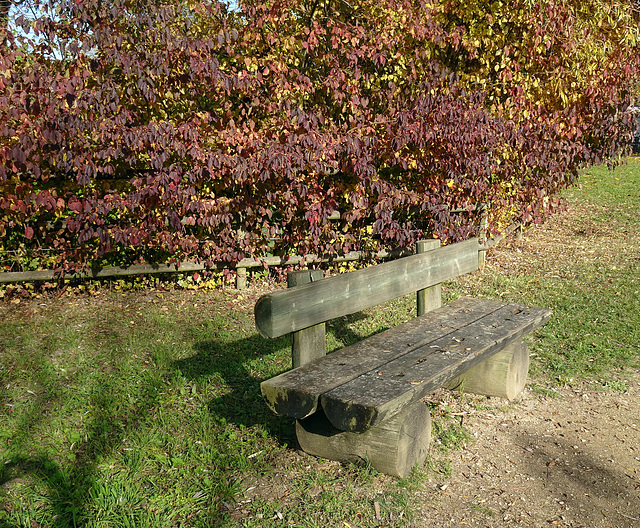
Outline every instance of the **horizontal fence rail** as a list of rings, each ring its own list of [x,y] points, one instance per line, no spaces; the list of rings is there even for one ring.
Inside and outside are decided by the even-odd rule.
[[[187,261],[173,264],[142,264],[123,267],[116,266],[95,268],[82,272],[68,272],[62,277],[59,272],[52,270],[45,270],[18,272],[6,272],[0,273],[0,284],[23,283],[49,281],[55,281],[63,278],[68,280],[79,279],[96,279],[145,275],[153,275],[229,269],[236,269],[236,288],[241,289],[246,288],[247,270],[256,268],[279,267],[328,263],[335,264],[375,259],[394,259],[414,254],[413,250],[405,248],[388,251],[380,251],[375,253],[362,251],[353,251],[341,256],[329,258],[322,258],[314,255],[277,257],[245,258],[234,265],[226,263],[218,263],[213,266],[206,266],[200,263]],[[494,238],[480,237],[480,242],[478,246],[480,266],[484,264],[486,251],[515,231],[520,233],[522,229],[522,224],[514,223],[501,234]]]
[[[109,267],[97,268],[84,272],[68,272],[61,278],[70,279],[95,279],[130,276],[175,273],[184,273],[208,270],[236,269],[237,271],[263,267],[290,266],[302,264],[337,263],[359,261],[374,258],[379,259],[398,258],[412,254],[412,250],[406,249],[401,250],[381,251],[376,253],[366,252],[350,252],[342,256],[330,258],[321,258],[314,255],[308,255],[304,257],[294,255],[285,257],[246,258],[233,265],[225,263],[220,263],[210,266],[195,262],[182,262],[174,264],[143,264],[124,267]],[[30,282],[59,280],[60,274],[53,270],[42,270],[40,271],[12,272],[0,273],[0,283],[7,283]]]

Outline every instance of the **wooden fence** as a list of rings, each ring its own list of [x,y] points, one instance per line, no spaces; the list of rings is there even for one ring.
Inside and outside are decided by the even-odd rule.
[[[313,255],[308,255],[304,257],[296,256],[279,257],[247,258],[243,259],[234,266],[224,263],[216,264],[213,268],[197,262],[184,262],[173,264],[149,264],[133,265],[125,267],[110,267],[94,268],[84,272],[67,273],[63,278],[67,279],[95,279],[119,277],[142,275],[152,275],[174,273],[186,273],[207,270],[235,269],[237,276],[236,283],[238,288],[242,289],[246,286],[247,270],[254,268],[280,267],[307,264],[353,262],[373,258],[382,259],[397,258],[411,254],[411,250],[390,251],[382,251],[374,254],[365,252],[351,252],[342,256],[329,259],[323,259]],[[44,281],[54,281],[60,278],[59,274],[52,270],[42,270],[38,271],[12,272],[0,273],[0,283],[14,283]]]
[[[67,273],[64,279],[96,279],[143,275],[152,275],[176,273],[187,273],[208,270],[236,269],[236,288],[245,289],[247,282],[247,270],[255,268],[280,267],[302,265],[312,265],[324,263],[335,263],[354,262],[373,259],[381,260],[398,258],[414,253],[409,249],[382,251],[376,253],[355,251],[341,256],[328,259],[310,255],[304,257],[298,256],[251,258],[244,258],[234,266],[224,263],[216,264],[213,268],[197,262],[184,262],[173,264],[144,264],[121,267],[108,267],[94,268],[84,272]],[[61,278],[59,273],[53,270],[42,270],[38,271],[12,272],[0,272],[0,284],[36,282],[41,281],[55,281]],[[510,226],[499,236],[492,238],[488,238],[486,232],[486,221],[481,221],[479,252],[479,264],[484,265],[487,250],[513,232],[522,233],[522,227],[521,223],[515,223]]]

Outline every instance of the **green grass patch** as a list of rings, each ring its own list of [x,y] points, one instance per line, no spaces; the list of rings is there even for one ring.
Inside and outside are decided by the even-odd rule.
[[[489,266],[469,280],[452,282],[447,291],[449,298],[467,294],[553,308],[553,318],[534,335],[530,342],[533,355],[532,375],[551,384],[568,384],[591,380],[611,387],[628,368],[640,369],[640,216],[636,213],[640,205],[640,158],[632,158],[613,172],[598,166],[582,177],[582,187],[567,192],[568,212],[558,219],[553,219],[548,233],[534,235],[532,245],[534,252],[511,252],[505,266]]]
[[[76,297],[1,305],[0,348],[3,360],[0,369],[0,528],[44,526],[53,527],[280,526],[284,523],[294,526],[377,526],[373,504],[377,501],[382,516],[410,517],[404,484],[365,467],[346,467],[297,454],[293,421],[274,416],[264,405],[259,388],[260,382],[290,367],[289,343],[286,338],[270,341],[257,336],[253,323],[252,304],[235,291],[148,293],[103,293],[95,297]],[[332,338],[337,348],[372,327],[357,317],[337,322]],[[374,329],[393,323],[381,316]],[[314,493],[312,502],[307,501],[310,490]]]
[[[163,292],[154,290],[123,292],[93,289],[91,294],[27,300],[5,299],[0,306],[0,528],[31,527],[259,527],[279,526],[324,527],[403,525],[416,507],[414,490],[419,489],[429,471],[444,477],[451,471],[446,461],[432,462],[403,480],[388,478],[367,467],[345,466],[297,453],[293,421],[274,416],[263,403],[259,383],[290,367],[289,344],[286,338],[269,341],[258,336],[253,325],[253,299],[234,291]],[[639,368],[640,316],[640,162],[633,159],[613,172],[598,168],[583,177],[582,188],[568,192],[569,210],[543,244],[538,237],[524,254],[516,247],[506,250],[518,265],[489,266],[474,275],[445,285],[445,300],[467,294],[550,307],[554,317],[529,340],[532,356],[533,390],[544,396],[554,396],[553,386],[589,380],[604,390],[625,391],[628,368]],[[328,324],[328,347],[332,351],[415,316],[413,296]],[[445,449],[458,449],[469,436],[454,417],[435,417],[434,438]]]

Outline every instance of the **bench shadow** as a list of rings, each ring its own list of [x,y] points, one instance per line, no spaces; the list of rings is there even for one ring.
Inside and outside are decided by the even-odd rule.
[[[332,334],[336,341],[342,343],[342,346],[348,346],[360,341],[369,336],[362,336],[356,332],[352,327],[353,324],[368,318],[366,313],[360,312],[349,315],[326,322],[326,331],[328,335]]]
[[[294,421],[274,414],[266,405],[260,391],[260,383],[266,379],[257,375],[253,367],[254,362],[277,362],[276,354],[289,344],[287,338],[268,340],[256,335],[232,342],[213,339],[194,343],[194,355],[174,362],[173,366],[187,379],[196,383],[205,383],[212,377],[219,378],[227,391],[208,402],[208,410],[214,416],[240,426],[249,427],[260,425],[282,445],[295,443],[295,434]],[[290,366],[283,364],[279,371],[289,370]],[[262,371],[262,365],[258,365]]]
[[[172,366],[191,382],[205,383],[213,377],[219,377],[228,391],[210,400],[208,404],[209,412],[214,416],[240,426],[249,427],[261,426],[282,445],[296,445],[295,420],[276,415],[268,408],[260,391],[260,383],[269,378],[258,376],[257,371],[264,372],[264,362],[274,362],[274,375],[291,369],[289,336],[273,339],[267,339],[256,334],[249,337],[231,342],[213,339],[196,342],[193,347],[195,355],[174,362]],[[327,322],[327,333],[346,346],[362,340],[365,336],[361,336],[350,327],[353,323],[366,318],[366,314],[358,313]],[[284,348],[287,352],[285,361],[280,360]]]
[[[51,398],[45,393],[39,396],[30,411],[21,411],[20,431],[11,432],[11,452],[0,468],[0,491],[13,480],[37,481],[53,512],[50,528],[65,528],[86,523],[95,505],[95,498],[91,493],[101,481],[98,477],[101,460],[120,446],[128,431],[145,427],[154,409],[158,408],[162,393],[153,381],[142,382],[134,394],[136,403],[131,406],[122,406],[118,395],[122,388],[116,376],[108,376],[87,387],[82,403],[91,413],[86,415],[82,437],[72,444],[68,454],[54,453],[46,449],[34,448],[30,439],[62,401],[53,406]],[[220,379],[220,389],[208,403],[208,409],[212,416],[222,418],[231,423],[248,427],[257,426],[266,430],[279,444],[297,446],[294,420],[278,416],[271,412],[264,402],[260,390],[265,370],[276,374],[290,369],[290,342],[288,336],[273,340],[265,339],[255,333],[245,338],[231,341],[214,338],[195,342],[192,356],[172,363],[169,367],[180,371],[186,379],[207,385],[211,378]],[[362,339],[349,325],[364,318],[366,314],[355,314],[329,323],[327,331],[346,345]],[[106,348],[119,345],[121,336],[115,325],[120,321],[107,322],[98,321],[100,332],[96,334],[94,345],[109,344]],[[43,364],[34,366],[43,369],[50,369],[48,356],[43,356]],[[14,528],[12,524],[0,517],[0,528]],[[61,379],[59,388],[62,394],[66,382]],[[0,510],[6,497],[0,494]],[[265,362],[271,362],[270,368],[265,369]],[[4,391],[0,396],[6,399],[8,394]]]

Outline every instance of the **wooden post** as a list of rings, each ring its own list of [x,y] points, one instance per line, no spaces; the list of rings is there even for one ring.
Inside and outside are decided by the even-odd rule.
[[[315,359],[322,357],[326,354],[326,339],[325,324],[321,323],[302,330],[291,333],[292,339],[292,367],[296,368],[310,362]],[[287,286],[290,288],[304,284],[317,281],[324,278],[324,274],[322,270],[301,270],[287,273]]]
[[[417,291],[417,315],[420,316],[434,309],[441,307],[441,284],[437,284],[431,287]],[[416,243],[416,253],[423,253],[440,247],[440,240],[421,240]]]
[[[519,240],[517,241],[523,240],[523,225],[520,223],[519,223],[515,231],[515,240]]]
[[[488,221],[487,204],[480,204],[478,210],[481,216],[480,223],[479,232],[478,236],[481,247],[478,254],[478,265],[480,269],[483,268],[486,262],[486,246],[488,238]]]
[[[341,431],[333,427],[321,410],[307,418],[296,422],[296,432],[301,449],[312,455],[342,462],[367,462],[379,472],[403,478],[407,476],[416,464],[422,464],[426,458],[431,436],[431,417],[427,405],[420,400],[405,407],[400,413],[362,433],[356,433]]]
[[[528,346],[522,340],[518,340],[460,376],[448,383],[445,387],[454,390],[459,390],[463,392],[504,398],[511,400],[520,394],[524,388],[528,374],[529,360]]]
[[[239,266],[236,270],[236,290],[242,290],[246,289],[247,285],[247,269]]]

